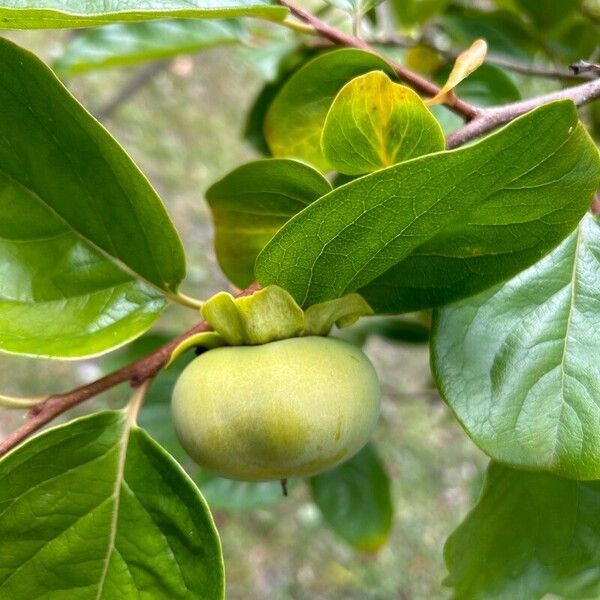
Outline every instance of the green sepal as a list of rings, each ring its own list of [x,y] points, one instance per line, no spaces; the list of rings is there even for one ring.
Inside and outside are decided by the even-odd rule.
[[[201,347],[207,349],[212,349],[226,345],[228,344],[223,337],[218,333],[214,331],[205,331],[193,335],[187,338],[177,346],[170,356],[169,360],[165,365],[165,369],[169,367],[185,352],[189,349],[195,347]]]
[[[225,340],[228,345],[236,346],[243,345],[256,345],[300,335],[304,327],[304,316],[302,310],[285,290],[276,286],[269,286],[251,295],[236,298],[225,292],[220,292],[208,300],[201,309],[202,316]]]
[[[310,336],[327,336],[335,323],[339,329],[353,325],[361,316],[371,315],[375,313],[361,295],[353,293],[345,296],[311,306],[304,312],[304,330],[303,335]]]
[[[373,310],[359,294],[355,293],[314,305],[303,311],[288,292],[276,285],[268,286],[249,296],[234,298],[230,293],[220,292],[205,302],[201,310],[202,316],[214,331],[202,332],[189,337],[175,348],[166,367],[170,366],[180,355],[190,348],[198,346],[210,349],[226,345],[234,346],[257,345],[279,340],[303,336],[327,336],[334,324],[339,328],[346,327],[356,322],[360,316],[373,314]]]

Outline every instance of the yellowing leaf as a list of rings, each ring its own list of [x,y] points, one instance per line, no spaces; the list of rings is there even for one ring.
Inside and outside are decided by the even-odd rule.
[[[322,152],[330,165],[341,173],[352,175],[358,175],[371,172],[423,155],[443,150],[445,145],[444,136],[440,125],[418,95],[408,87],[392,82],[383,71],[374,71],[353,79],[342,88],[336,97],[327,115],[321,137]]]
[[[487,51],[487,43],[482,39],[478,39],[466,50],[457,57],[453,68],[446,82],[439,92],[432,98],[425,101],[426,105],[432,105],[444,103],[449,95],[456,86],[474,71],[483,64]]]

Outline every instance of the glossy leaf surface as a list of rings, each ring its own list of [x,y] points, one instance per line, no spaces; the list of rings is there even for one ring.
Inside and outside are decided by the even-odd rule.
[[[328,112],[322,133],[321,144],[325,158],[334,169],[344,174],[357,175],[370,172],[426,154],[443,150],[445,146],[444,135],[437,121],[418,95],[408,87],[394,83],[382,71],[374,71],[353,79],[340,90]]]
[[[320,142],[321,134],[329,108],[340,89],[350,80],[369,71],[382,70],[393,75],[391,68],[384,60],[371,53],[354,49],[342,49],[323,54],[312,60],[297,71],[289,78],[272,103],[267,113],[265,124],[265,135],[271,151],[275,157],[291,157],[305,160],[322,170],[328,169],[329,165],[322,152]]]
[[[141,2],[134,0],[68,0],[1,0],[0,5],[0,22],[5,29],[44,29],[86,27],[102,25],[117,22],[134,22],[170,18],[226,18],[250,16],[275,20],[282,20],[288,12],[285,8],[267,0],[148,0]]]
[[[220,543],[207,506],[198,490],[173,459],[121,412],[103,412],[58,427],[38,436],[0,461],[0,596],[4,598],[23,598],[48,597],[80,600],[145,597],[161,600],[186,599],[215,600],[223,598],[224,586]]]
[[[376,312],[401,312],[439,305],[476,293],[536,262],[570,233],[586,211],[600,178],[599,153],[579,121],[572,102],[557,102],[539,108],[475,144],[457,150],[425,156],[364,176],[331,192],[290,220],[274,237],[257,259],[256,274],[261,285],[276,284],[290,292],[299,303],[306,306],[357,290]]]
[[[301,162],[285,159],[266,159],[252,162],[239,167],[214,184],[205,195],[211,209],[215,228],[215,246],[219,264],[227,276],[235,285],[244,288],[254,280],[254,264],[257,255],[277,231],[293,216],[315,200],[331,191],[331,185],[317,170]]]
[[[173,296],[186,271],[183,252],[177,233],[155,191],[120,146],[76,101],[41,61],[8,41],[0,39],[0,201],[2,208],[0,243],[0,348],[7,351],[45,356],[76,357],[95,354],[121,344],[142,333],[156,320],[165,304],[164,296]]]
[[[510,281],[467,300],[440,310],[437,315],[432,353],[436,378],[442,394],[474,441],[494,459],[517,466],[548,470],[577,479],[600,479],[600,412],[597,395],[600,388],[600,370],[597,359],[600,349],[600,221],[586,215],[577,231],[548,256]]]
[[[117,24],[86,30],[69,42],[61,55],[54,65],[54,69],[63,76],[73,75],[97,69],[135,65],[145,61],[171,57],[181,54],[195,52],[219,45],[239,43],[243,38],[243,30],[237,21],[202,20],[172,20],[143,23]]]
[[[445,583],[454,589],[454,598],[464,600],[508,600],[517,599],[538,600],[551,593],[570,598],[596,598],[600,590],[600,550],[597,542],[600,535],[600,482],[578,482],[546,474],[523,472],[492,463],[488,470],[481,498],[475,507],[449,539],[445,547],[445,560],[450,573]]]
[[[356,548],[367,551],[374,551],[383,545],[387,539],[391,527],[393,512],[389,479],[379,458],[371,444],[367,445],[351,459],[336,468],[310,479],[310,485],[313,498],[326,521],[339,536]]]

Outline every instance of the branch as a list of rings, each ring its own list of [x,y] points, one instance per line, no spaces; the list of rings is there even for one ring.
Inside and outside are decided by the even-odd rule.
[[[0,443],[0,457],[4,455],[42,427],[64,412],[89,399],[121,383],[128,382],[134,387],[142,386],[156,375],[168,361],[173,351],[178,345],[189,337],[197,333],[211,330],[210,326],[204,321],[200,321],[190,329],[148,355],[91,383],[84,385],[66,393],[53,395],[30,410],[25,423]],[[239,293],[238,296],[250,295],[261,287],[257,284],[253,284]]]
[[[600,98],[600,79],[596,79],[583,84],[534,98],[497,107],[482,110],[478,116],[463,127],[448,136],[447,141],[447,149],[455,148],[496,128],[507,123],[520,116],[542,105],[556,100],[571,99],[578,107]]]
[[[105,105],[94,111],[94,116],[100,121],[104,121],[111,117],[118,108],[132,97],[139,91],[152,79],[170,65],[171,60],[158,60],[141,69],[130,79],[124,85]]]
[[[509,59],[502,56],[489,53],[485,59],[485,63],[497,66],[517,73],[535,77],[547,78],[570,81],[586,81],[591,78],[583,74],[583,71],[573,73],[566,70],[535,65]],[[428,48],[448,59],[456,59],[461,52],[441,48],[434,43],[425,39],[416,40],[394,35],[385,35],[387,36],[374,38],[371,42],[377,44],[385,46],[394,46],[411,49],[420,46]]]
[[[289,0],[280,0],[280,3],[290,9],[293,14],[313,27],[320,36],[338,45],[357,48],[373,53],[378,54],[368,43],[357,37],[345,33],[331,26],[314,15],[295,5]],[[416,90],[426,95],[434,96],[441,90],[438,86],[414,72],[386,57],[382,57],[390,64],[400,79],[404,80]],[[467,121],[474,119],[480,114],[479,109],[469,103],[454,96],[450,95],[445,104],[450,109],[461,116]]]

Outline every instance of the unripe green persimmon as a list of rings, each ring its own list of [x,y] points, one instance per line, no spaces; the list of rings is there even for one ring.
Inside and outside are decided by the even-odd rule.
[[[379,383],[373,366],[359,349],[343,341],[320,337],[302,337],[273,342],[257,346],[224,347],[211,350],[197,358],[184,370],[175,387],[172,406],[173,421],[182,446],[198,464],[213,472],[229,478],[249,481],[270,480],[317,474],[349,458],[367,442],[378,418],[380,392]]]

